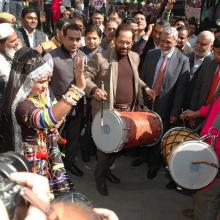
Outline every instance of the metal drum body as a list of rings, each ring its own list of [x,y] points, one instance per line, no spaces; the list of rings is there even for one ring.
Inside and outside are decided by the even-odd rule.
[[[106,153],[117,152],[124,148],[134,147],[141,145],[146,145],[151,146],[159,142],[163,131],[162,122],[159,116],[155,113],[150,111],[148,112],[120,112],[109,110],[103,110],[104,125],[101,127],[101,112],[97,113],[92,123],[92,136],[95,143],[98,149]]]
[[[188,189],[199,189],[208,185],[216,176],[218,172],[218,168],[209,165],[205,163],[199,163],[195,164],[192,162],[199,161],[206,161],[213,164],[217,166],[219,165],[218,159],[212,147],[204,142],[200,141],[186,141],[173,150],[171,154],[170,159],[168,163],[169,170],[172,177],[178,185]]]
[[[179,146],[179,145],[185,141],[196,140],[198,140],[200,137],[194,130],[183,127],[176,127],[167,131],[164,135],[161,142],[162,150],[163,155],[165,163],[168,164],[169,160],[170,160],[170,156],[173,150]]]

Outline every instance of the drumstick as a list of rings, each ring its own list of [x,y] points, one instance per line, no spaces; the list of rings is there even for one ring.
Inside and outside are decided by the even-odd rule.
[[[102,100],[101,103],[101,127],[103,127],[104,123],[103,117],[104,119],[103,115],[104,117],[103,111],[104,113],[104,100]],[[104,93],[104,83],[105,82],[101,81],[101,89]]]
[[[154,105],[155,99],[153,99],[152,102],[151,110],[154,111]]]
[[[184,116],[182,119],[183,123],[183,127],[185,127],[185,121]],[[184,111],[183,112],[183,107],[182,110],[182,115]]]
[[[196,160],[192,161],[192,164],[206,164],[215,168],[218,169],[220,168],[218,165],[212,162],[203,160]]]

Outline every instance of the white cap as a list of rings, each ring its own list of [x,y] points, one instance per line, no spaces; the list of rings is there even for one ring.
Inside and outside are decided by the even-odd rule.
[[[8,23],[1,23],[0,26],[0,40],[1,40],[9,36],[14,32],[15,32],[11,25]]]

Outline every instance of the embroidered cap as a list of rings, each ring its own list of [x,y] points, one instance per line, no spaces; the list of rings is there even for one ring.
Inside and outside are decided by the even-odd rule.
[[[14,30],[9,23],[3,23],[1,24],[0,25],[0,40],[4,39],[9,36],[16,31],[14,31]]]

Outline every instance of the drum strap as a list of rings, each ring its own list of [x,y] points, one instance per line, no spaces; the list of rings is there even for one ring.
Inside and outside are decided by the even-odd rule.
[[[220,113],[219,113],[216,118],[212,126],[214,128],[218,130],[220,130]]]
[[[220,134],[220,113],[218,113],[218,114],[209,130],[207,134],[201,137],[200,140],[204,141],[209,138],[211,138],[211,146],[214,147],[215,147],[216,143],[216,139]]]
[[[113,55],[113,49],[111,49],[110,52],[109,58],[110,68],[109,66],[110,70],[110,110],[113,110],[114,109],[113,104],[114,106],[114,97],[113,90],[114,92],[113,78],[112,73],[113,75],[112,71]]]

